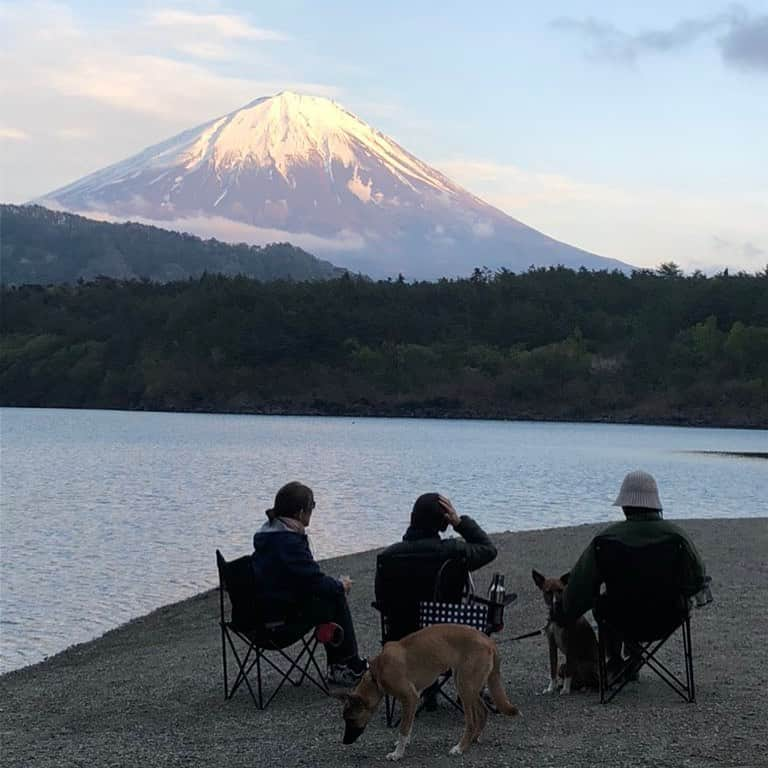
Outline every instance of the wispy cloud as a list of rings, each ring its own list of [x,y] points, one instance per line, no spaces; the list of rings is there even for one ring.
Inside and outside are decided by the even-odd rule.
[[[587,39],[590,45],[588,52],[589,56],[627,65],[633,64],[643,56],[651,54],[662,54],[680,50],[703,39],[712,39],[719,49],[725,64],[742,68],[768,72],[768,15],[753,15],[741,6],[731,6],[727,11],[704,17],[683,19],[668,27],[642,30],[638,32],[627,32],[609,22],[592,17],[585,18],[561,17],[554,20],[551,25],[558,29],[575,32]]]
[[[290,39],[276,31],[257,27],[240,15],[202,14],[164,9],[117,28],[95,28],[78,22],[68,7],[57,3],[33,3],[23,6],[0,6],[0,18],[8,44],[0,53],[0,70],[15,73],[0,85],[6,109],[28,110],[29,94],[47,93],[92,101],[110,108],[150,115],[182,126],[236,109],[257,97],[290,88],[334,97],[339,90],[327,84],[278,77],[258,79],[235,77],[208,65],[208,60],[238,60],[241,71],[251,71],[258,60],[260,71],[280,71],[278,65],[267,67],[257,44]]]
[[[161,9],[151,13],[148,18],[148,23],[153,26],[165,27],[176,30],[185,28],[197,31],[203,30],[208,36],[212,34],[221,38],[233,40],[268,41],[283,41],[289,39],[287,35],[274,30],[257,27],[251,24],[242,16],[231,14],[199,14],[172,9]]]
[[[694,196],[659,187],[620,186],[576,179],[561,174],[534,171],[513,165],[463,158],[435,163],[438,168],[480,197],[505,212],[558,239],[600,254],[642,266],[652,267],[664,261],[676,261],[689,270],[697,268],[710,272],[726,267],[755,271],[764,268],[768,243],[764,221],[768,221],[768,202],[745,203],[741,198]]]
[[[22,130],[8,127],[0,127],[0,140],[13,141],[25,141],[29,139],[29,134]]]
[[[351,230],[341,230],[333,237],[323,237],[315,234],[290,232],[275,228],[263,228],[221,217],[201,215],[168,220],[161,220],[131,215],[130,220],[136,222],[181,232],[185,232],[207,238],[213,237],[224,242],[262,245],[279,242],[289,242],[312,253],[320,255],[329,252],[355,252],[365,247],[366,242],[362,235]],[[110,222],[123,222],[129,219],[112,215],[101,211],[91,209],[75,212],[88,218]],[[39,203],[56,210],[59,206],[53,201],[40,200]]]
[[[752,19],[746,18],[738,18],[730,26],[726,33],[720,38],[719,43],[724,60],[728,63],[739,68],[768,72],[768,15]]]
[[[68,141],[78,141],[85,140],[91,137],[92,135],[89,131],[79,128],[65,127],[54,130],[52,133],[55,137]]]

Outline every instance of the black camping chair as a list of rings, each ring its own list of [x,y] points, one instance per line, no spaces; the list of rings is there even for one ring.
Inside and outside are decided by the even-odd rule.
[[[250,556],[244,556],[228,563],[217,549],[216,555],[219,578],[221,640],[225,699],[230,699],[244,682],[257,708],[264,710],[268,706],[286,682],[298,688],[306,679],[327,695],[328,687],[315,657],[318,641],[312,625],[288,620],[265,620],[256,597],[257,591]],[[262,662],[266,664],[278,673],[280,681],[265,702],[262,680]],[[228,657],[231,653],[237,668],[235,679],[230,688],[228,674]],[[255,666],[257,693],[253,689],[249,676]],[[225,591],[229,597],[230,615],[227,619],[224,596]],[[298,644],[297,652],[291,653],[289,647]]]
[[[595,543],[597,563],[605,589],[596,599],[593,608],[599,631],[599,677],[601,703],[608,703],[644,665],[652,670],[686,701],[693,702],[695,697],[689,599],[682,591],[686,552],[681,538],[671,534],[666,540],[641,546],[629,546],[612,537],[599,537]],[[682,632],[684,681],[657,657],[657,653],[679,628]],[[610,634],[614,639],[614,648],[620,648],[621,641],[629,655],[618,668],[609,670],[606,659],[607,638]]]
[[[474,594],[474,588],[465,558],[447,558],[441,552],[411,553],[382,553],[377,557],[375,583],[375,600],[371,605],[379,612],[381,624],[381,644],[397,640],[432,623],[469,623],[487,634],[500,629],[503,622],[503,608],[517,597],[511,593],[503,605],[497,606]],[[449,671],[438,679],[435,690],[459,711],[463,711],[460,702],[443,689],[452,675]],[[397,724],[395,717],[395,701],[385,695],[386,722],[389,727]],[[423,701],[417,710],[417,715],[424,707]]]

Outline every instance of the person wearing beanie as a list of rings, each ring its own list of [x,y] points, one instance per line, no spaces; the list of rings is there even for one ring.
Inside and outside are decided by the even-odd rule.
[[[468,515],[459,516],[449,499],[437,493],[426,493],[418,497],[413,506],[408,527],[401,541],[391,545],[378,556],[385,559],[389,556],[414,556],[435,555],[436,559],[443,561],[459,558],[464,559],[470,572],[474,571],[494,560],[497,555],[497,549],[480,525]],[[434,589],[434,583],[424,584],[415,583],[411,574],[408,578],[411,596],[429,593]],[[393,628],[391,639],[397,639],[420,628],[417,622],[410,626],[398,626]],[[432,711],[437,705],[434,685],[423,693],[425,707]],[[461,537],[441,538],[441,534],[450,527]],[[382,590],[377,571],[376,586],[377,599]],[[414,622],[417,615],[414,610]]]
[[[353,687],[367,669],[367,662],[359,656],[354,627],[346,596],[353,584],[348,577],[333,578],[323,573],[312,555],[306,531],[315,507],[314,495],[311,489],[295,480],[283,486],[276,495],[274,507],[266,511],[267,520],[253,538],[254,550],[251,561],[257,593],[255,597],[265,614],[264,620],[291,620],[311,626],[328,622],[338,624],[343,629],[343,637],[338,645],[330,643],[325,645],[328,664],[328,683]]]
[[[497,549],[477,522],[467,515],[459,516],[449,499],[437,493],[427,493],[419,496],[413,506],[410,518],[410,523],[401,541],[392,545],[383,552],[382,557],[391,554],[399,555],[438,552],[446,560],[458,557],[466,558],[468,569],[473,572],[494,560],[497,554]],[[462,538],[441,538],[440,534],[450,527]]]
[[[564,622],[574,621],[590,609],[603,581],[596,558],[595,540],[603,536],[610,536],[630,546],[640,546],[665,540],[671,535],[679,537],[683,544],[685,553],[682,586],[685,597],[691,597],[701,589],[705,581],[705,567],[702,559],[692,541],[681,528],[663,519],[662,506],[656,481],[652,475],[639,469],[626,474],[613,506],[621,506],[626,519],[613,524],[601,532],[584,551],[571,571],[561,604]],[[609,667],[619,663],[621,648],[609,640],[608,645]]]

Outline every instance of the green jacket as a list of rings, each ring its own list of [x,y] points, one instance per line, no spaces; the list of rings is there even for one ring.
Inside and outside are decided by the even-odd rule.
[[[662,519],[660,514],[652,509],[642,513],[634,513],[630,518],[612,525],[601,532],[600,536],[611,536],[626,544],[638,546],[657,542],[671,535],[677,535],[682,539],[686,553],[686,567],[683,579],[683,591],[686,596],[691,596],[700,590],[703,584],[705,573],[705,566],[694,545],[682,529],[675,525]],[[603,580],[599,571],[595,554],[595,539],[593,539],[570,572],[567,586],[563,596],[563,609],[566,620],[573,621],[591,609],[594,599],[598,594]]]

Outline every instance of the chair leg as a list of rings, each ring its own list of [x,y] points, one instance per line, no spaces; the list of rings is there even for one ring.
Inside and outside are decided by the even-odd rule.
[[[222,655],[225,700],[229,698],[228,691],[228,669],[227,664],[226,641],[226,633],[227,631],[226,626],[222,620],[220,623],[221,633]]]
[[[607,663],[606,658],[606,650],[604,637],[605,633],[605,629],[598,624],[598,672],[600,699],[601,704],[606,704]]]
[[[257,679],[258,701],[258,706],[260,710],[264,710],[262,681],[261,658],[262,650],[257,648],[256,657]]]
[[[689,703],[695,702],[695,688],[693,664],[692,639],[690,625],[690,620],[687,616],[683,624],[683,637],[686,668],[686,672],[688,696]]]

